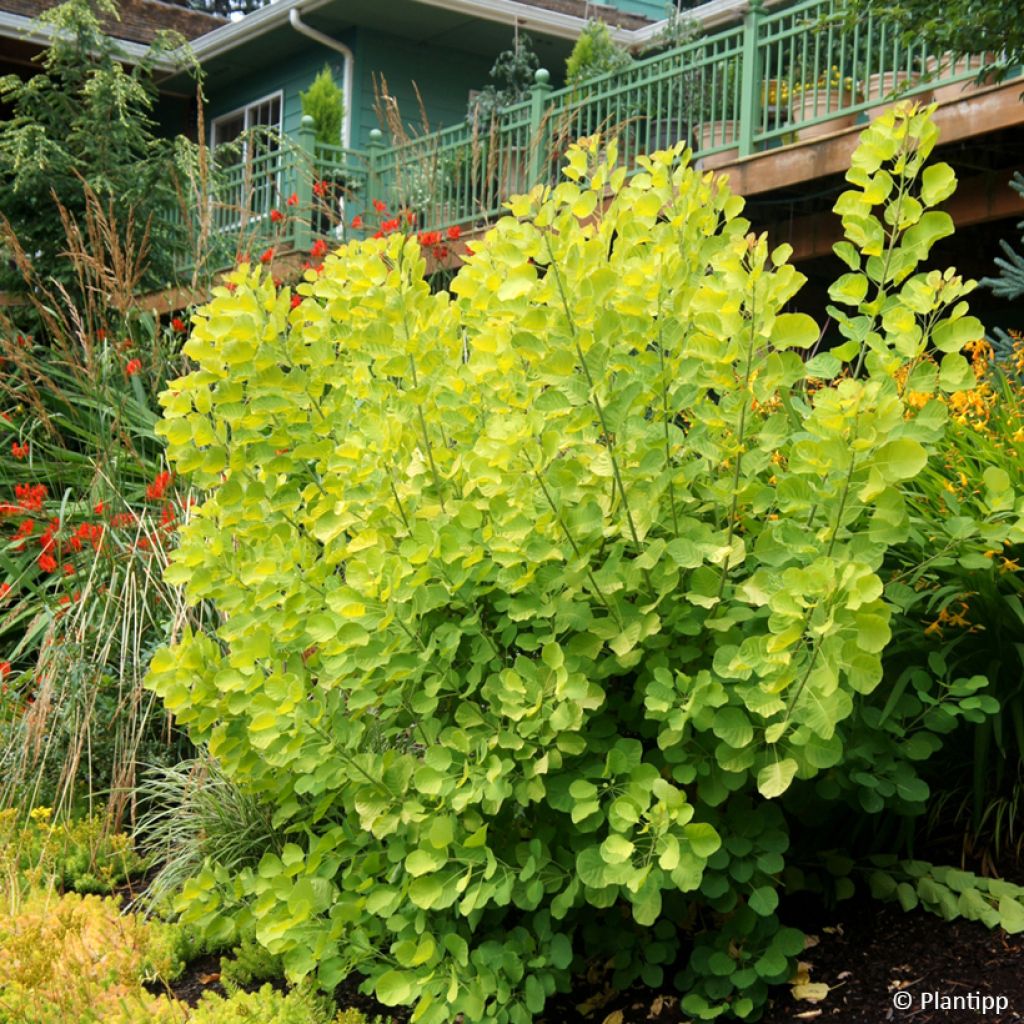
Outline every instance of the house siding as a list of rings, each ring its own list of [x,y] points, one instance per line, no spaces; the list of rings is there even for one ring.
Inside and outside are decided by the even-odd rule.
[[[371,129],[379,127],[374,108],[374,75],[383,76],[411,132],[423,132],[415,85],[419,90],[431,130],[460,122],[465,117],[469,91],[486,85],[493,58],[415,42],[359,28],[338,37],[351,48],[355,57],[352,96],[344,96],[345,106],[351,109],[351,145],[365,148]],[[208,122],[280,90],[283,96],[283,127],[288,134],[298,130],[302,115],[300,93],[306,90],[327,62],[340,86],[343,82],[343,56],[310,40],[308,48],[300,54],[277,63],[262,71],[240,75],[230,88],[220,88],[212,97],[207,113]]]
[[[241,76],[230,89],[221,89],[211,100],[208,116],[211,121],[263,97],[280,91],[283,95],[282,113],[284,130],[290,134],[298,130],[302,115],[300,94],[308,88],[325,63],[329,65],[337,82],[342,85],[344,59],[341,54],[311,42],[308,51],[275,65],[272,70]],[[345,103],[349,104],[352,100],[346,96]]]
[[[465,118],[470,90],[480,88],[487,83],[494,56],[487,57],[433,45],[417,44],[407,40],[367,30],[357,32],[356,59],[356,106],[353,118],[353,146],[366,146],[370,130],[379,126],[374,109],[374,75],[383,76],[390,93],[397,101],[400,112],[410,131],[417,134],[424,132],[416,89],[418,88],[431,130],[459,123]]]

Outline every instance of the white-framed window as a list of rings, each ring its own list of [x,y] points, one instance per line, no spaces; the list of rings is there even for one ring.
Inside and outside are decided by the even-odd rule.
[[[214,159],[229,177],[216,219],[223,230],[235,230],[245,223],[262,222],[279,203],[281,188],[281,137],[283,106],[283,92],[277,91],[218,117],[211,122],[210,144]],[[241,145],[222,148],[241,140]]]
[[[283,92],[277,91],[216,118],[212,121],[210,143],[211,149],[215,150],[217,146],[235,141],[244,132],[257,128],[276,129],[280,132],[282,124]]]

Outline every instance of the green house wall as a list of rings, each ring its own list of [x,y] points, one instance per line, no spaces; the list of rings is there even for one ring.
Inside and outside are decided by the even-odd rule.
[[[416,90],[418,88],[431,130],[460,122],[465,116],[469,92],[486,84],[493,58],[450,49],[424,45],[370,30],[358,29],[337,37],[354,52],[353,96],[345,96],[346,106],[351,108],[351,144],[358,149],[366,145],[371,129],[379,127],[374,110],[374,75],[385,78],[390,93],[397,99],[402,117],[414,134],[424,131]],[[309,46],[296,56],[268,63],[263,71],[241,74],[228,86],[219,88],[211,95],[207,115],[211,121],[280,90],[283,95],[283,127],[288,134],[297,131],[302,116],[300,96],[327,62],[340,86],[343,82],[343,55],[309,40]]]
[[[486,84],[494,58],[435,46],[427,46],[369,30],[360,30],[357,34],[356,56],[357,106],[354,110],[352,138],[356,148],[365,146],[371,129],[379,127],[374,110],[374,74],[386,80],[389,93],[398,101],[398,108],[410,131],[418,134],[425,130],[416,93],[418,89],[431,131],[458,123],[465,118],[470,90],[478,89]]]

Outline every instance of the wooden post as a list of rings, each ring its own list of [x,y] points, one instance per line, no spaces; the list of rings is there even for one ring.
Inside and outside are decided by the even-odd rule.
[[[299,251],[307,251],[312,247],[313,235],[312,224],[320,219],[314,205],[313,183],[318,176],[315,148],[316,142],[314,118],[305,114],[301,120],[299,129],[296,136],[296,189],[298,214],[295,220],[294,248]]]
[[[549,95],[552,90],[549,71],[540,67],[535,73],[533,86],[530,95],[530,131],[529,144],[531,152],[529,166],[529,181],[531,186],[541,182],[545,175],[547,160],[547,133],[544,118]]]
[[[762,73],[760,66],[760,50],[758,44],[758,33],[760,21],[763,14],[762,0],[750,0],[750,8],[744,19],[744,31],[741,64],[741,85],[739,119],[739,157],[750,156],[754,150],[754,132],[760,111]]]

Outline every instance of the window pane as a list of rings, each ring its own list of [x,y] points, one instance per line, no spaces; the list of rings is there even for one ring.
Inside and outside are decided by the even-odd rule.
[[[213,131],[213,142],[214,146],[225,144],[234,141],[243,131],[245,124],[245,117],[244,112],[233,116],[215,121]]]

